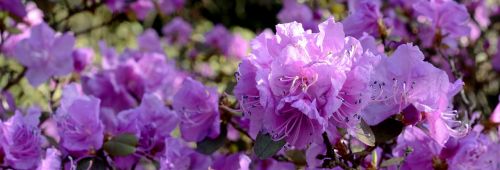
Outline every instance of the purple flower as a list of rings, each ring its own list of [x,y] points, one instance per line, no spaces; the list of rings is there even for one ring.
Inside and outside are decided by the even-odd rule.
[[[222,25],[216,25],[213,29],[205,34],[205,43],[211,46],[217,50],[221,53],[229,57],[233,57],[240,58],[244,57],[247,53],[248,47],[248,42],[239,35],[237,34],[232,34]]]
[[[498,49],[500,49],[500,44],[498,40],[497,44],[497,53],[495,54],[491,60],[491,63],[493,67],[493,69],[497,71],[498,72],[500,72],[500,50],[499,51]]]
[[[163,102],[156,96],[150,94],[146,94],[143,98],[140,106],[134,109],[129,110],[122,112],[118,113],[118,126],[116,134],[125,132],[138,134],[139,140],[139,147],[145,151],[149,151],[156,147],[160,145],[166,137],[170,136],[171,131],[176,127],[179,121],[177,117],[176,113],[166,107]]]
[[[10,112],[12,113],[13,112],[16,110],[16,105],[15,100],[12,94],[8,91],[4,91],[0,93],[0,101],[6,104],[4,104],[0,106],[0,115],[1,119],[6,119],[7,114]]]
[[[160,170],[183,170],[187,169],[200,170],[207,169],[212,164],[212,160],[209,157],[197,152],[190,148],[182,141],[176,138],[167,137],[165,140],[165,145],[168,147],[165,147],[164,155],[161,157],[160,166]]]
[[[75,43],[75,39],[72,35],[67,33],[57,37],[55,33],[46,23],[42,23],[32,28],[30,37],[19,42],[16,46],[14,53],[14,55],[20,63],[28,68],[26,76],[31,85],[37,86],[48,80],[51,76],[63,76],[73,72],[73,64],[72,51]]]
[[[252,53],[241,64],[238,71],[238,83],[235,88],[235,94],[246,117],[250,118],[250,135],[262,130],[271,133],[275,140],[284,139],[292,146],[299,148],[304,148],[324,132],[327,126],[328,121],[342,104],[342,100],[338,95],[346,79],[346,74],[351,68],[356,49],[362,51],[359,43],[353,39],[345,40],[342,25],[331,18],[319,25],[319,33],[312,33],[303,29],[301,24],[295,22],[276,25],[277,34],[273,35],[265,32],[258,36],[252,43]]]
[[[406,155],[405,160],[402,165],[401,169],[433,169],[433,159],[440,159],[439,154],[443,148],[430,137],[417,127],[409,126],[404,129],[403,133],[399,136],[397,140],[397,144],[393,151],[393,155],[396,157],[402,157]]]
[[[490,12],[491,14],[489,6],[485,0],[478,0],[474,11],[474,18],[478,23],[481,28],[487,28],[490,23],[491,22],[489,18]]]
[[[236,78],[238,82],[234,88],[234,93],[239,102],[240,107],[243,111],[243,116],[250,120],[249,133],[254,139],[263,127],[263,117],[264,107],[260,103],[260,93],[258,88],[257,90],[257,83],[255,80],[257,71],[255,66],[248,60],[243,60],[240,64],[238,70]]]
[[[210,31],[205,34],[205,43],[215,48],[220,52],[226,55],[227,49],[230,45],[231,39],[232,41],[232,36],[230,32],[222,25],[218,24]]]
[[[187,44],[189,41],[193,30],[192,29],[191,25],[179,17],[175,17],[177,18],[172,19],[169,24],[165,25],[162,30],[162,32],[164,36],[169,44],[178,44],[182,46]]]
[[[365,0],[360,1],[349,1],[350,7],[349,9],[350,15],[342,21],[345,29],[346,35],[352,36],[358,38],[362,37],[364,32],[376,37],[379,37],[381,33],[380,30],[380,24],[383,24],[382,18],[382,14],[380,12],[380,4],[375,1]]]
[[[128,109],[132,108],[137,105],[137,102],[131,94],[123,87],[117,82],[117,77],[112,70],[105,70],[103,71],[83,76],[82,79],[82,88],[86,95],[87,94],[92,95],[100,99],[101,107],[111,109],[115,113]]]
[[[240,59],[246,56],[247,54],[249,45],[247,40],[244,39],[244,38],[237,34],[236,34],[232,36],[231,41],[228,48],[227,49],[226,55],[232,57],[240,58]]]
[[[380,56],[377,56],[368,51],[364,53],[360,43],[351,38],[345,44],[357,48],[350,52],[353,57],[353,65],[347,75],[346,80],[341,90],[340,90],[338,98],[340,98],[342,102],[341,106],[334,113],[330,121],[337,126],[350,129],[355,127],[355,125],[359,124],[360,118],[359,114],[369,103],[371,95],[370,89],[373,84],[370,83],[371,75],[374,71],[374,67],[380,60]]]
[[[247,155],[240,153],[234,153],[236,154],[226,155],[217,155],[215,159],[212,166],[214,170],[224,170],[228,169],[237,170],[249,170],[250,166],[251,160]]]
[[[20,18],[22,18],[26,16],[27,14],[27,12],[24,7],[21,0],[3,0],[1,1],[0,2],[0,10],[9,12]]]
[[[5,122],[2,122],[0,130],[1,134],[0,143],[2,149],[4,153],[4,164],[12,167],[16,169],[35,169],[41,159],[42,154],[42,150],[41,145],[43,140],[40,131],[38,127],[40,114],[39,110],[35,108],[32,108],[28,110],[26,115],[23,115],[20,111],[16,111],[16,112],[10,119]]]
[[[430,135],[436,142],[443,146],[451,136],[456,137],[463,137],[469,130],[469,125],[464,122],[457,120],[458,116],[456,115],[458,114],[456,110],[452,110],[453,108],[452,104],[453,98],[462,88],[464,84],[460,79],[451,84],[448,89],[446,95],[442,96],[438,102],[439,106],[438,109],[431,112],[425,112],[425,116],[427,120],[428,127]]]
[[[371,104],[365,108],[361,115],[368,124],[373,125],[377,124],[390,116],[398,113],[412,103],[420,112],[430,112],[438,110],[440,100],[447,95],[450,84],[447,73],[435,67],[430,63],[423,61],[424,57],[418,47],[407,44],[398,47],[391,57],[384,57],[373,73],[371,80]]]
[[[128,4],[128,2],[124,0],[105,0],[106,6],[113,12],[121,12],[125,9]]]
[[[16,28],[23,32],[16,34],[9,34],[8,32],[4,32],[4,34],[0,36],[4,37],[4,41],[2,45],[0,50],[4,53],[6,57],[10,57],[14,55],[13,54],[16,44],[22,40],[29,37],[30,35],[31,27],[39,24],[43,22],[43,14],[41,10],[37,8],[36,4],[33,2],[28,2],[26,5],[27,14],[23,19],[24,22],[20,23],[15,23]]]
[[[208,88],[199,82],[190,78],[186,78],[183,83],[181,88],[175,95],[173,99],[173,108],[177,113],[181,120],[180,127],[182,138],[188,141],[200,141],[207,137],[214,138],[218,136],[220,132],[220,128],[218,104],[218,94],[215,88]]]
[[[45,156],[46,157],[42,160],[38,166],[37,170],[46,170],[61,169],[61,152],[56,149],[52,148],[48,148],[46,151]]]
[[[450,169],[464,170],[469,169],[500,169],[500,162],[498,158],[498,151],[500,151],[499,144],[492,142],[487,135],[482,134],[475,132],[471,132],[465,137],[458,140],[457,147],[455,150],[454,156],[448,159],[448,164]]]
[[[456,47],[456,39],[462,36],[467,36],[470,32],[468,25],[469,15],[464,5],[461,5],[454,1],[444,1],[434,0],[430,1],[424,0],[426,1],[420,1],[414,4],[413,7],[417,20],[423,24],[420,31],[420,38],[425,46],[431,46],[437,40],[442,39],[441,41],[445,43],[451,47]]]
[[[255,159],[256,163],[255,164],[251,163],[254,165],[256,165],[252,167],[256,169],[254,170],[285,170],[296,169],[296,167],[293,163],[289,162],[275,161],[277,160],[271,159],[261,160]]]
[[[186,0],[159,0],[159,4],[161,12],[167,15],[171,14],[176,11],[174,10],[179,10],[183,8],[185,1]]]
[[[101,148],[103,141],[104,134],[103,133],[104,127],[99,117],[100,100],[92,96],[87,96],[82,93],[80,87],[76,84],[66,85],[63,91],[63,95],[61,101],[61,105],[57,111],[55,118],[57,123],[59,135],[61,136],[61,146],[70,151],[80,151],[97,150]]]
[[[149,0],[138,0],[130,4],[130,8],[135,12],[136,16],[139,20],[144,20],[153,9],[154,11],[154,6],[153,1]]]
[[[155,30],[151,29],[146,29],[137,39],[137,43],[139,47],[139,50],[145,52],[153,52],[163,54],[164,52],[163,47],[162,49],[162,44],[159,37]]]
[[[500,123],[500,102],[496,105],[496,106],[489,119],[490,119],[491,122]],[[500,101],[500,96],[499,95],[499,99]]]
[[[410,105],[403,109],[401,113],[403,116],[403,123],[409,125],[414,125],[422,120],[422,113],[416,109],[413,105]]]
[[[79,49],[75,49],[72,54],[74,62],[74,68],[76,72],[81,72],[85,69],[87,65],[92,64],[92,59],[93,61],[94,55],[93,50],[89,48],[77,48]]]
[[[314,21],[313,12],[307,5],[297,2],[297,0],[284,0],[283,3],[283,7],[277,16],[280,22],[282,23],[286,23],[295,21],[301,23],[302,23],[305,29],[310,29],[314,31],[318,31],[316,25],[318,24]]]

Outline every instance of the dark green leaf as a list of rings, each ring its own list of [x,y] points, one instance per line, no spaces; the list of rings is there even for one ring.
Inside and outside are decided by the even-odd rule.
[[[207,137],[203,140],[199,142],[197,142],[197,146],[196,150],[201,153],[208,155],[212,154],[214,152],[224,145],[227,134],[227,125],[224,125],[224,123],[221,127],[221,131],[220,135],[216,138],[214,139]]]
[[[108,153],[113,156],[126,156],[135,152],[136,150],[136,146],[138,142],[138,140],[136,136],[131,134],[123,134],[112,138],[111,140],[106,142],[103,146],[104,150]]]
[[[397,165],[401,164],[404,160],[404,158],[402,157],[396,157],[394,158],[393,158],[386,160],[382,162],[380,167],[382,168],[391,166],[396,165]]]
[[[136,146],[138,143],[138,139],[134,134],[130,134],[126,133],[127,134],[122,134],[118,136],[113,137],[112,140],[118,142],[126,144],[133,146]]]
[[[355,128],[354,131],[355,138],[356,138],[365,144],[369,146],[375,146],[375,136],[373,132],[370,127],[366,123],[362,118],[360,122]]]
[[[20,34],[21,32],[21,30],[15,27],[7,27],[6,31],[7,30],[10,34]]]
[[[375,135],[376,141],[376,143],[383,143],[387,141],[391,140],[397,137],[402,132],[404,125],[403,123],[394,119],[390,118],[374,126],[370,126],[372,130]]]
[[[297,165],[307,165],[305,151],[303,150],[290,150],[285,152],[286,156],[292,160],[292,162],[296,164]]]
[[[285,144],[286,143],[284,139],[277,141],[272,140],[271,136],[268,134],[263,134],[262,132],[257,135],[257,136],[254,147],[254,151],[257,156],[261,159],[265,159],[270,157],[279,151]]]
[[[128,145],[126,144],[113,141],[107,141],[103,146],[104,150],[108,153],[113,156],[126,156],[135,152],[136,150],[135,146]]]
[[[101,159],[102,158],[93,157],[91,158],[86,158],[82,159],[77,162],[77,166],[76,169],[79,170],[90,170],[88,169],[97,170],[106,170],[106,162]]]

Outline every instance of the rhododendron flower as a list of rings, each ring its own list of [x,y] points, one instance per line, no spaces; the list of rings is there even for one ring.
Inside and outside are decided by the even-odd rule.
[[[182,141],[180,139],[167,137],[165,140],[165,146],[166,144],[165,150],[160,162],[160,170],[185,170],[189,169],[198,170],[207,169],[212,164],[212,160],[207,156],[197,152],[190,148]]]
[[[263,160],[253,159],[255,160],[252,160],[252,168],[255,168],[255,170],[285,170],[296,169],[296,167],[293,163],[289,162],[279,161],[273,159],[269,159]]]
[[[193,30],[192,29],[191,25],[179,17],[177,17],[173,19],[169,23],[162,28],[162,32],[164,35],[166,39],[169,44],[173,44],[186,45],[189,41]]]
[[[82,151],[97,150],[101,148],[103,141],[104,135],[103,133],[104,127],[99,117],[100,100],[92,96],[87,96],[82,93],[80,87],[76,84],[71,84],[64,87],[61,105],[57,111],[55,118],[57,123],[59,135],[61,136],[61,146],[70,151]]]
[[[106,66],[106,69],[96,73],[92,73],[85,75],[82,79],[83,88],[86,93],[91,94],[101,99],[103,107],[111,108],[116,113],[124,110],[133,108],[140,101],[142,96],[147,93],[152,93],[170,102],[176,92],[180,87],[182,81],[186,75],[177,69],[174,62],[166,59],[165,55],[158,53],[154,53],[130,51],[119,57],[113,55],[117,55],[113,50],[107,49],[110,55],[109,62]]]
[[[370,75],[374,72],[374,68],[380,60],[380,56],[375,55],[369,51],[363,52],[360,43],[353,39],[349,39],[348,43],[354,43],[350,45],[357,48],[351,51],[353,65],[351,69],[347,74],[346,80],[342,88],[339,93],[339,97],[343,103],[338,110],[334,114],[330,120],[338,127],[349,128],[349,129],[360,123],[360,112],[370,103],[370,99],[371,95],[370,88],[372,84],[370,84]]]
[[[249,47],[248,41],[244,39],[244,38],[237,34],[236,34],[232,36],[231,41],[228,48],[227,49],[226,55],[227,55],[231,57],[242,58],[246,56],[248,49],[248,45]]]
[[[457,145],[454,149],[454,156],[448,159],[448,164],[450,169],[464,170],[469,169],[500,169],[500,162],[498,158],[498,154],[500,150],[500,145],[494,142],[486,135],[475,132],[471,132],[465,137],[458,140]]]
[[[92,64],[92,63],[94,56],[93,50],[89,48],[77,48],[79,49],[75,49],[72,54],[74,62],[74,68],[76,72],[81,72],[85,69],[87,65]]]
[[[46,170],[61,169],[61,152],[54,148],[49,148],[46,150],[45,157],[40,163],[37,169],[38,170]]]
[[[155,30],[151,29],[146,29],[139,37],[138,35],[137,41],[139,48],[140,51],[147,52],[153,52],[160,53],[160,54],[164,53],[163,47],[159,37]]]
[[[277,17],[281,23],[286,23],[295,21],[301,23],[304,27],[306,29],[310,29],[313,31],[317,31],[317,23],[314,22],[313,18],[313,12],[307,5],[300,3],[296,0],[283,0],[283,9],[278,13]]]
[[[468,26],[469,15],[464,5],[460,5],[454,1],[429,0],[431,1],[423,0],[413,4],[413,8],[417,16],[417,19],[425,24],[421,29],[419,34],[421,39],[426,46],[431,46],[436,40],[440,40],[445,43],[452,48],[456,46],[456,39],[462,36],[467,36],[470,30]]]
[[[489,119],[490,119],[491,122],[500,123],[500,101],[496,106],[491,115]],[[500,95],[499,98],[500,100]]]
[[[383,24],[382,15],[380,11],[380,4],[375,1],[370,0],[352,1],[350,0],[349,3],[350,7],[349,9],[350,15],[341,22],[344,26],[346,35],[352,36],[358,38],[362,37],[364,32],[376,37],[379,37],[382,32],[381,28],[381,24]]]
[[[134,109],[129,110],[118,113],[117,128],[115,134],[125,133],[125,132],[138,134],[139,140],[139,145],[142,150],[148,151],[156,147],[163,147],[158,145],[167,137],[170,136],[171,131],[176,127],[179,121],[177,117],[176,113],[164,106],[164,104],[157,96],[150,94],[146,94],[143,98],[140,106]]]
[[[20,18],[22,18],[27,15],[27,12],[24,7],[21,0],[4,0],[0,1],[0,10],[3,11],[7,11],[11,13]]]
[[[267,33],[260,34],[252,44],[252,52],[249,56],[248,61],[244,60],[240,66],[238,76],[239,81],[235,89],[235,95],[239,99],[241,108],[250,119],[250,134],[255,134],[259,129],[263,129],[272,134],[275,140],[285,138],[290,145],[299,148],[303,148],[308,144],[314,141],[315,136],[320,136],[327,126],[328,121],[342,104],[343,100],[339,93],[346,79],[346,74],[351,68],[355,49],[361,49],[359,42],[353,39],[345,39],[341,24],[337,23],[332,18],[319,25],[320,33],[313,33],[304,30],[300,24],[296,22],[276,25],[277,32],[275,36]],[[263,124],[254,121],[263,120]]]
[[[82,87],[83,91],[87,94],[92,95],[100,99],[101,107],[111,109],[115,113],[128,109],[132,108],[137,105],[137,102],[131,94],[123,87],[117,82],[115,73],[111,70],[108,70],[100,72],[83,76],[82,79]]]
[[[190,78],[186,78],[181,87],[174,97],[172,106],[177,113],[181,120],[180,127],[182,138],[188,141],[201,141],[206,137],[215,138],[219,135],[220,129],[218,99],[219,97],[216,89],[206,87],[199,82]]]
[[[402,169],[433,169],[433,161],[436,159],[441,159],[439,157],[442,147],[437,143],[430,137],[417,127],[411,126],[407,126],[404,130],[400,135],[397,140],[397,144],[393,151],[393,155],[396,157],[401,157],[405,156],[405,160],[402,164]]]
[[[14,26],[22,32],[18,34],[13,34],[6,32],[4,32],[1,36],[4,38],[2,46],[0,47],[2,52],[4,53],[6,57],[13,57],[14,55],[14,51],[16,47],[17,43],[18,43],[22,40],[29,37],[31,32],[31,28],[43,22],[43,14],[41,10],[37,8],[36,4],[33,2],[28,2],[26,5],[26,11],[28,12],[26,16],[22,18],[24,22],[18,23]]]
[[[14,53],[14,55],[19,62],[27,68],[26,76],[31,85],[37,86],[48,80],[51,76],[63,76],[73,72],[73,62],[72,53],[75,42],[75,38],[71,34],[67,33],[57,37],[54,30],[44,23],[41,23],[31,29],[31,34],[29,38],[23,40],[17,44]]]
[[[128,4],[128,2],[123,0],[105,0],[105,3],[108,8],[113,12],[122,12]]]
[[[178,10],[183,8],[185,1],[186,0],[158,0],[161,12],[167,15],[171,14],[172,13],[176,11],[174,10]]]
[[[250,168],[250,164],[252,160],[246,155],[242,153],[234,153],[236,154],[226,155],[218,155],[214,160],[212,167],[217,170],[229,169],[240,170],[249,170]]]
[[[232,39],[232,36],[230,32],[222,25],[218,24],[213,29],[206,33],[205,34],[205,43],[211,46],[216,49],[220,52],[224,54],[226,54],[228,48]]]
[[[377,124],[390,116],[398,113],[412,103],[420,112],[430,112],[438,110],[439,106],[439,102],[441,98],[446,97],[450,84],[447,73],[435,67],[431,64],[423,61],[424,57],[421,51],[417,47],[407,44],[398,47],[391,57],[388,58],[384,57],[380,64],[375,69],[372,76],[371,86],[372,90],[371,104],[364,109],[362,116],[368,124],[373,125]]]
[[[40,110],[33,108],[28,110],[26,115],[23,115],[20,111],[16,111],[16,113],[8,120],[4,122],[0,125],[0,129],[1,135],[0,140],[0,144],[4,154],[4,164],[16,169],[35,169],[41,159],[42,154],[42,150],[41,146],[43,138],[38,127],[40,114]]]
[[[140,20],[144,20],[153,9],[154,11],[154,4],[152,0],[137,0],[130,4],[130,9],[132,9],[136,15],[136,17]]]

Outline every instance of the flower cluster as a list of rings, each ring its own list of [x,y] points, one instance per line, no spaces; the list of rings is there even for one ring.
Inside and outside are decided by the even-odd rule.
[[[369,125],[376,125],[391,116],[403,112],[403,121],[415,124],[422,122],[421,113],[425,113],[431,135],[436,138],[447,136],[439,140],[443,145],[451,131],[457,133],[456,125],[445,124],[454,116],[448,105],[450,100],[461,87],[461,80],[451,84],[446,73],[427,62],[423,61],[424,57],[418,48],[410,44],[401,45],[389,57],[365,47],[356,39],[352,37],[345,37],[342,24],[336,22],[331,18],[319,25],[319,33],[305,32],[300,23],[290,23],[278,25],[276,35],[265,33],[258,36],[252,43],[254,47],[249,57],[240,64],[238,75],[238,83],[235,88],[235,94],[240,102],[240,106],[250,120],[259,123],[252,123],[251,132],[257,132],[263,130],[272,134],[275,140],[285,138],[290,145],[299,148],[303,148],[308,144],[315,142],[315,136],[319,136],[331,126],[348,129],[353,132],[362,119]],[[447,126],[450,131],[443,130],[435,126]]]

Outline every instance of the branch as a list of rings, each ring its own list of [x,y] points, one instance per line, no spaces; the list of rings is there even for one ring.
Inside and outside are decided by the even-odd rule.
[[[7,91],[8,90],[13,86],[19,83],[22,78],[23,78],[26,73],[27,69],[28,68],[24,67],[23,68],[22,72],[17,75],[14,79],[9,80],[5,87],[4,86],[3,91]]]
[[[326,146],[326,154],[324,158],[323,159],[324,161],[322,165],[322,168],[332,168],[336,166],[340,166],[341,168],[350,170],[354,168],[349,167],[346,163],[340,160],[337,156],[333,148],[333,146],[330,142],[328,136],[329,135],[325,132],[324,131],[322,135],[323,137],[324,143]]]
[[[228,121],[230,125],[238,131],[246,136],[254,142],[254,139],[250,136],[251,135],[247,132],[237,124],[233,121],[231,120],[229,121]]]
[[[446,55],[442,52],[440,46],[437,51],[443,58],[447,60],[451,68],[453,74],[456,79],[462,79],[463,77],[463,75],[457,70],[456,65],[454,58]],[[471,113],[475,108],[475,106],[471,104],[470,100],[469,100],[467,95],[465,94],[465,90],[462,88],[460,92],[461,100],[466,107],[467,105],[468,111],[467,109],[468,113],[467,114]]]

